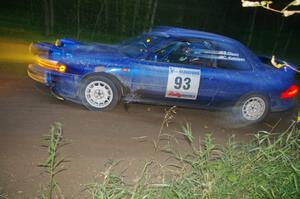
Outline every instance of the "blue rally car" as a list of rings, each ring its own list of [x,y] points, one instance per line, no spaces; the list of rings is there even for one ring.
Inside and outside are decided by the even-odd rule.
[[[28,75],[33,79],[50,87],[53,92],[59,97],[81,103],[90,109],[102,111],[112,109],[121,100],[126,103],[134,102],[181,106],[208,109],[220,109],[232,107],[235,113],[242,121],[253,123],[264,119],[268,112],[284,111],[294,107],[294,99],[299,90],[296,84],[295,72],[288,67],[276,68],[269,57],[258,57],[238,41],[219,35],[199,31],[170,27],[156,27],[150,31],[116,45],[110,45],[94,43],[83,43],[69,39],[58,39],[55,44],[47,43],[35,43],[29,48],[36,58],[36,62],[28,66]],[[278,64],[284,61],[277,60]]]

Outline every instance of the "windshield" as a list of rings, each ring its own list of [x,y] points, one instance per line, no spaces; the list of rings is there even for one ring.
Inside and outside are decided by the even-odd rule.
[[[145,34],[142,34],[124,41],[120,44],[120,51],[124,54],[130,57],[135,58],[139,57],[145,53],[148,52],[149,49],[155,46],[165,39],[165,37],[156,35],[147,34],[143,33]]]

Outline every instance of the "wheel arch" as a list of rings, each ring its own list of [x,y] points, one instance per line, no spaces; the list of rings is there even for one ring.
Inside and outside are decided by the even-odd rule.
[[[244,100],[249,97],[254,96],[261,96],[265,98],[269,104],[269,110],[271,107],[271,98],[269,93],[259,92],[249,92],[239,97],[235,103],[235,105],[237,105]]]

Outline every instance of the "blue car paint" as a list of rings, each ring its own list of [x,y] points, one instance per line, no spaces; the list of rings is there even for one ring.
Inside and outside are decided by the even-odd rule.
[[[119,82],[125,90],[123,100],[127,102],[140,102],[166,104],[200,108],[222,108],[235,105],[242,96],[253,94],[259,94],[263,95],[269,99],[271,111],[283,111],[291,108],[294,104],[293,99],[280,99],[280,94],[290,86],[295,83],[294,73],[287,68],[275,69],[262,63],[258,57],[240,43],[227,37],[205,32],[169,27],[156,27],[146,35],[154,35],[164,37],[157,45],[148,47],[146,52],[142,52],[136,57],[130,57],[124,53],[120,52],[121,45],[107,45],[94,43],[90,44],[85,44],[74,40],[64,39],[59,40],[60,47],[47,43],[35,43],[32,47],[31,52],[40,57],[58,61],[67,66],[67,71],[62,73],[49,70],[35,64],[31,65],[28,69],[28,73],[46,77],[43,83],[52,88],[54,92],[63,97],[70,100],[81,103],[79,92],[81,84],[84,78],[90,75],[100,74],[105,74]],[[220,43],[226,43],[232,46],[245,56],[246,60],[250,67],[250,70],[242,71],[217,68],[209,68],[190,65],[165,63],[146,59],[149,55],[172,41],[178,40],[195,39],[199,38],[213,40]],[[165,96],[168,77],[168,70],[170,66],[175,67],[201,70],[201,82],[196,100],[167,98]]]

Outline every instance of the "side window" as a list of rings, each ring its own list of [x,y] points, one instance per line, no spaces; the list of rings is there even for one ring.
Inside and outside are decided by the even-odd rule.
[[[217,60],[217,67],[220,68],[232,70],[249,70],[252,68],[251,67],[242,53],[238,49],[231,45],[226,43],[220,43],[218,47],[218,51],[216,51]]]
[[[201,39],[203,40],[199,40],[191,42],[185,41],[178,41],[171,44],[161,49],[154,53],[154,57],[152,60],[163,62],[183,64],[202,66],[209,67],[226,69],[231,70],[251,70],[251,67],[247,61],[245,56],[241,51],[230,44],[223,42],[223,43],[207,40]]]
[[[168,46],[156,52],[156,57],[158,61],[173,63],[183,64],[196,65],[210,67],[216,67],[216,59],[213,57],[202,54],[208,50],[213,50],[214,48],[213,44],[209,41],[201,40],[202,41],[192,42],[185,42],[179,41]]]
[[[216,67],[217,61],[215,57],[210,55],[206,53],[208,52],[215,51],[215,46],[211,41],[207,40],[199,40],[199,41],[191,43],[190,47],[191,49],[191,54],[189,58],[189,64],[194,65],[196,65],[208,67]]]
[[[154,58],[158,61],[164,61],[167,56],[168,58],[168,56],[172,51],[176,49],[178,44],[177,43],[173,43],[169,45],[168,46],[163,48],[159,50],[155,53],[156,58]]]
[[[165,58],[166,61],[172,63],[188,64],[188,58],[190,55],[190,50],[191,50],[188,42],[177,42],[175,46],[171,51]]]

